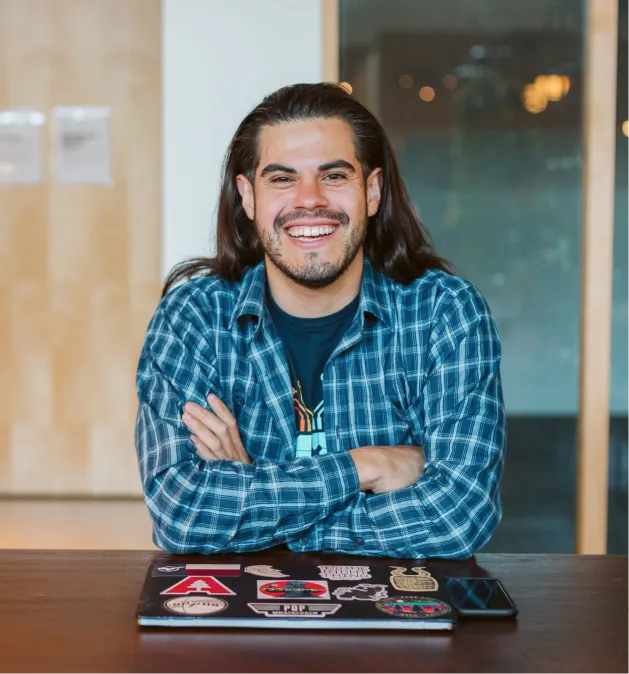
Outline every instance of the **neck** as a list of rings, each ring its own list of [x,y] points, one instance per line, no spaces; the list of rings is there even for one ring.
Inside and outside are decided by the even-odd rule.
[[[352,302],[360,292],[364,260],[361,249],[348,268],[342,276],[329,286],[319,289],[311,289],[303,286],[284,275],[265,255],[267,277],[272,297],[281,309],[290,315],[302,318],[317,318],[333,314]]]

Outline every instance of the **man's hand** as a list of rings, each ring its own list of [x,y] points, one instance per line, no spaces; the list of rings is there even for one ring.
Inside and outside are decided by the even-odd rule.
[[[236,421],[227,406],[214,395],[210,394],[207,398],[213,412],[192,402],[187,403],[184,407],[185,412],[182,416],[182,420],[193,433],[191,439],[195,446],[200,457],[208,461],[223,459],[250,464],[251,463],[240,437]]]
[[[398,490],[414,484],[422,474],[425,460],[422,447],[405,445],[397,446],[368,446],[354,449],[349,452],[355,463],[358,473],[361,491],[371,491],[375,493],[381,493]]]

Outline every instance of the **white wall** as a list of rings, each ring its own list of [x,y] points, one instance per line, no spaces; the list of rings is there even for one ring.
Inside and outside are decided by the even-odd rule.
[[[322,54],[321,41],[322,21],[321,0],[162,0],[163,16],[163,276],[178,262],[188,257],[215,253],[215,213],[220,181],[220,169],[227,146],[240,121],[265,95],[286,84],[322,81]]]

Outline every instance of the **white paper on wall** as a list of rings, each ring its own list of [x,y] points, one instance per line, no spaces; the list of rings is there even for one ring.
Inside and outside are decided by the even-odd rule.
[[[0,111],[0,185],[28,185],[41,184],[43,180],[43,136],[42,129],[46,118],[44,113],[31,109],[5,109]]]
[[[107,107],[83,106],[66,106],[53,109],[54,132],[54,177],[57,182],[108,185],[112,185],[111,166],[111,110]]]

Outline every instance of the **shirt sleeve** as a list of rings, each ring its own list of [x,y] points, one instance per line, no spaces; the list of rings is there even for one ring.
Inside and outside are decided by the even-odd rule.
[[[341,552],[365,555],[419,558],[438,557],[459,559],[469,557],[486,543],[501,519],[500,484],[503,467],[506,421],[499,368],[501,348],[497,330],[486,302],[472,286],[463,298],[453,298],[431,332],[428,353],[428,367],[421,392],[409,406],[408,413],[413,437],[423,446],[426,460],[423,474],[416,484],[397,491],[381,494],[358,493],[350,502],[315,525],[309,533],[307,549],[334,549]]]
[[[145,497],[153,523],[153,540],[161,549],[176,553],[199,552],[207,554],[226,551],[246,551],[259,550],[288,541],[344,505],[360,489],[355,464],[348,454],[332,454],[319,459],[304,458],[279,464],[262,459],[251,465],[223,460],[207,462],[199,458],[189,437],[190,432],[181,419],[184,403],[191,401],[207,406],[206,396],[211,392],[221,397],[219,376],[215,367],[215,354],[192,310],[184,310],[177,298],[182,294],[175,289],[160,304],[149,326],[139,362],[136,382],[139,405],[136,426],[136,447]]]

